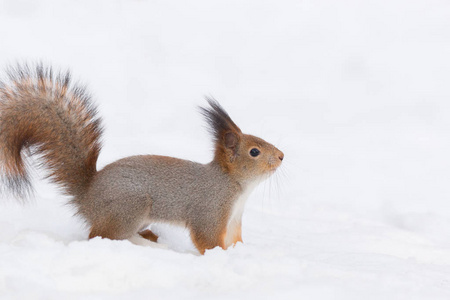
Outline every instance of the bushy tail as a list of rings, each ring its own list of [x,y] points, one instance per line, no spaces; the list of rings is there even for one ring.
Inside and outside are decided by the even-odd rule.
[[[49,177],[62,188],[67,195],[81,195],[86,190],[87,186],[96,172],[96,164],[100,149],[100,137],[102,132],[101,121],[89,96],[82,87],[70,85],[70,72],[54,75],[51,68],[46,68],[41,65],[31,68],[25,65],[11,68],[8,73],[9,78],[5,81],[0,81],[0,169],[7,188],[18,196],[25,196],[31,187],[27,169],[25,155],[23,150],[30,149],[29,153],[39,155],[42,160],[42,164],[49,170]]]

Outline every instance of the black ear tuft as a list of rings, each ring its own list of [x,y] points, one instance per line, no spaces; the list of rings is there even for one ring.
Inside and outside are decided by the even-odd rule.
[[[241,133],[242,133],[240,129],[232,120],[228,114],[216,100],[207,96],[206,99],[211,107],[209,108],[200,107],[201,112],[210,126],[210,130],[214,137],[216,141],[220,143],[225,141],[226,146],[230,146],[231,144],[236,145],[237,141],[230,141],[229,138],[230,138],[229,133],[233,133],[233,137],[238,138]]]

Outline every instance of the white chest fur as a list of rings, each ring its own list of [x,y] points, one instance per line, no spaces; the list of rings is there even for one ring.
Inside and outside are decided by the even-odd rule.
[[[259,182],[258,180],[247,185],[243,192],[235,202],[230,213],[228,221],[227,229],[227,233],[225,239],[225,246],[228,247],[237,242],[235,241],[241,240],[241,231],[242,217],[246,202],[249,196]]]

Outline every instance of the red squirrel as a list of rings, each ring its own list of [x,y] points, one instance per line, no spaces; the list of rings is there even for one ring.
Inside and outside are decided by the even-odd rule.
[[[238,242],[242,242],[241,223],[244,206],[248,196],[257,184],[271,175],[281,164],[285,155],[274,146],[255,136],[244,134],[217,101],[207,98],[210,107],[200,109],[209,125],[214,138],[215,153],[212,161],[208,165],[170,157],[153,155],[141,155],[124,158],[110,164],[98,172],[96,165],[101,146],[100,139],[103,129],[95,106],[84,88],[72,84],[70,73],[54,74],[51,68],[40,65],[35,67],[19,66],[8,71],[8,80],[0,82],[0,168],[5,188],[14,193],[18,198],[26,196],[31,187],[24,151],[29,148],[32,154],[38,154],[42,163],[49,171],[49,178],[71,197],[71,202],[90,227],[89,238],[99,237],[119,240],[128,239],[134,243],[154,245],[158,238],[153,232],[144,229],[151,223],[160,222],[184,226],[189,229],[192,241],[201,255],[207,250],[219,246],[224,249]]]

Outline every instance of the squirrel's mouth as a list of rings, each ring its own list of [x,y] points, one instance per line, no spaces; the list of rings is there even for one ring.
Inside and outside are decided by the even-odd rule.
[[[271,176],[274,172],[275,173],[279,166],[274,166],[276,167],[270,167],[268,172]]]
[[[269,163],[268,170],[269,168],[269,173],[272,174],[281,166],[281,160],[280,162],[275,164],[271,163]]]

